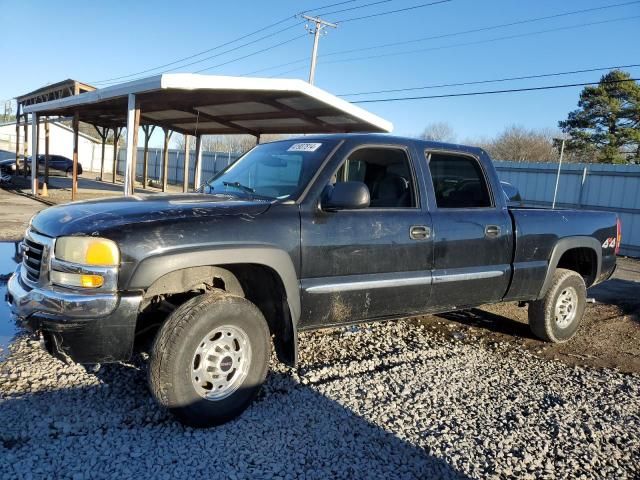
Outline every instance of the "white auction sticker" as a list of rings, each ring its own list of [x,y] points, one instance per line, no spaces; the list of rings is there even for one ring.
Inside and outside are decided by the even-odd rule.
[[[317,150],[322,144],[320,143],[296,143],[289,147],[287,151],[311,152],[313,152]]]

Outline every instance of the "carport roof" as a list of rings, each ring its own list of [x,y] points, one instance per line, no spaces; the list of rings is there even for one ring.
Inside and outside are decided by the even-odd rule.
[[[142,125],[156,125],[189,135],[250,133],[256,135],[268,133],[390,132],[393,127],[391,123],[302,80],[219,76],[178,73],[180,74],[165,74],[112,86],[74,96],[27,106],[24,113],[55,116],[71,116],[78,111],[80,120],[100,126],[113,128],[127,126],[128,95],[133,94],[140,111]]]

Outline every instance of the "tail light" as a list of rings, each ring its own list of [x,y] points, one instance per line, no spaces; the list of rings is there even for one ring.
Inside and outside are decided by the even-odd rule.
[[[615,254],[618,255],[620,250],[620,246],[622,238],[622,225],[621,221],[618,217],[616,223],[617,230],[616,239],[615,251]]]

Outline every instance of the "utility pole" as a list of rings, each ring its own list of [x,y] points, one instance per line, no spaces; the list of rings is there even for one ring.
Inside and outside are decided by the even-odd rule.
[[[337,25],[323,20],[318,17],[313,17],[305,15],[301,16],[309,21],[314,23],[316,27],[310,28],[308,24],[304,26],[310,33],[314,34],[314,39],[311,62],[309,78],[309,83],[314,84],[315,71],[316,67],[318,45],[320,36],[327,27],[337,28]]]

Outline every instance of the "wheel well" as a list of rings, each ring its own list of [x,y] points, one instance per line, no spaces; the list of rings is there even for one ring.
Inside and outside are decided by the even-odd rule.
[[[157,329],[172,310],[192,297],[213,289],[220,289],[235,295],[245,297],[259,308],[267,321],[279,360],[288,365],[294,365],[296,358],[296,338],[285,290],[280,276],[272,269],[266,266],[257,264],[233,264],[229,265],[192,267],[179,270],[164,275],[157,280],[146,290],[140,309],[141,315],[138,327],[139,333]],[[158,313],[167,314],[161,317]]]
[[[271,333],[274,339],[274,345],[279,360],[288,365],[293,366],[296,361],[296,337],[289,306],[287,300],[286,291],[283,283],[277,272],[271,268],[263,265],[253,264],[235,264],[233,265],[224,265],[223,268],[228,269],[237,279],[245,293],[245,297],[259,308],[267,321]]]
[[[598,260],[596,252],[593,249],[585,247],[581,247],[579,248],[573,248],[566,251],[561,256],[557,265],[557,268],[562,268],[572,270],[580,274],[584,279],[586,286],[588,287],[594,283],[597,275],[597,264]]]

